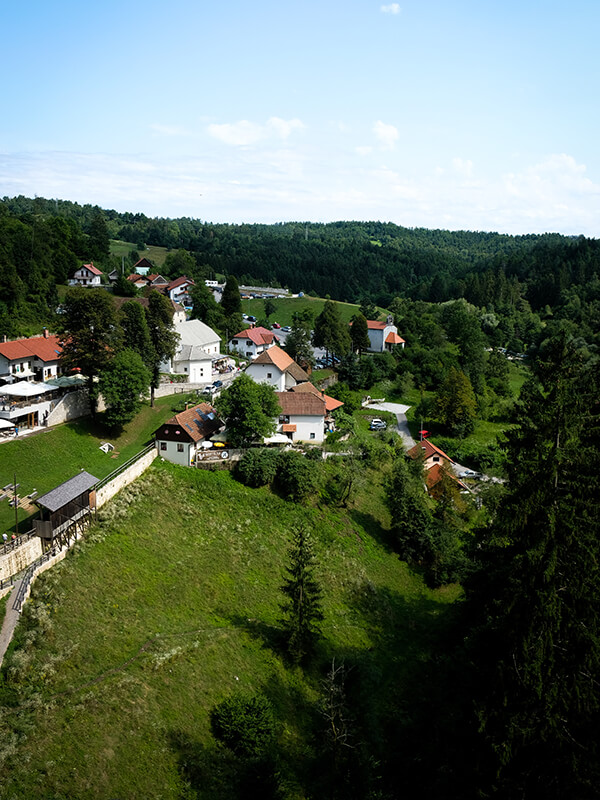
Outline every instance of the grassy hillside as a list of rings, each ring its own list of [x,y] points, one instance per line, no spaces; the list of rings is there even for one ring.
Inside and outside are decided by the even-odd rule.
[[[41,495],[84,469],[98,478],[103,478],[138,452],[152,440],[152,434],[164,420],[172,416],[172,407],[183,400],[181,394],[156,399],[155,408],[145,405],[132,422],[117,436],[87,418],[34,434],[2,442],[0,446],[0,488],[12,481],[15,474],[20,485],[20,495],[28,495],[35,489]],[[14,511],[5,500],[0,503],[0,532],[14,530]],[[21,532],[29,528],[26,519],[31,513],[19,508],[19,523]],[[98,448],[107,440],[115,446],[113,454],[106,454]]]
[[[301,298],[282,298],[273,300],[277,311],[270,317],[270,323],[277,322],[283,326],[292,324],[292,314],[308,308],[316,318],[322,311],[326,299],[305,296]],[[259,319],[264,318],[264,300],[260,299],[242,300],[243,312],[255,316]],[[343,320],[349,322],[354,314],[358,312],[359,306],[354,304],[337,302],[338,309]],[[386,314],[385,310],[380,309],[380,319]]]
[[[166,247],[148,246],[145,250],[141,250],[134,243],[117,240],[111,240],[110,245],[110,253],[120,258],[123,256],[128,256],[131,250],[137,250],[141,257],[145,257],[153,263],[159,270],[162,266],[169,251]]]
[[[374,751],[390,746],[386,732],[414,691],[425,664],[446,626],[459,589],[429,590],[388,547],[380,479],[373,473],[367,490],[350,511],[306,509],[284,501],[265,490],[250,490],[235,482],[227,472],[209,473],[156,462],[144,476],[106,508],[105,520],[64,562],[37,580],[15,648],[5,663],[0,689],[6,705],[0,713],[0,795],[4,798],[224,798],[238,796],[233,787],[238,766],[211,738],[208,712],[218,701],[235,692],[263,690],[273,705],[277,721],[277,756],[284,798],[324,796],[318,788],[324,721],[317,710],[324,676],[333,659],[352,668],[351,696],[363,737],[371,739]],[[313,666],[306,672],[290,665],[277,645],[281,581],[291,529],[302,521],[313,530],[324,597],[323,638]]]

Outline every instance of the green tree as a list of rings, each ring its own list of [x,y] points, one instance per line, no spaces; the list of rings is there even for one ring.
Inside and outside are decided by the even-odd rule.
[[[231,385],[220,394],[215,403],[216,408],[220,416],[226,420],[227,430],[229,440],[233,446],[240,446],[261,440],[274,432],[276,425],[275,421],[281,412],[274,388],[267,384],[258,384],[245,374],[241,374],[233,381]]]
[[[316,318],[313,337],[313,344],[317,347],[323,347],[328,353],[332,353],[340,357],[344,356],[350,349],[350,336],[347,325],[343,322],[337,304],[327,299],[320,315]]]
[[[148,368],[152,368],[153,362],[153,347],[150,335],[146,313],[141,303],[132,300],[124,303],[121,308],[121,315],[120,319],[123,336],[123,341],[126,348],[134,351],[139,354],[143,362]]]
[[[134,297],[137,295],[138,291],[133,282],[128,280],[123,274],[119,273],[117,278],[113,285],[113,294],[117,297]]]
[[[108,426],[115,428],[121,427],[132,419],[141,408],[143,396],[147,393],[150,382],[150,373],[138,353],[130,349],[126,349],[117,354],[102,372],[99,382],[99,388],[106,405],[104,419]]]
[[[285,350],[298,364],[304,368],[314,366],[315,361],[313,347],[311,341],[311,332],[313,316],[309,309],[306,309],[302,312],[295,312],[292,316],[292,321],[291,330],[287,337],[285,345]]]
[[[226,317],[229,317],[235,314],[241,314],[242,310],[241,297],[238,282],[234,275],[230,275],[227,280],[223,289],[221,301],[221,306]]]
[[[181,277],[185,276],[190,277],[197,275],[196,261],[190,253],[183,249],[179,249],[175,252],[168,253],[162,268],[164,275],[173,278]]]
[[[597,470],[600,454],[600,384],[597,363],[585,361],[575,342],[563,333],[548,344],[536,373],[520,393],[518,426],[507,435],[509,489],[501,505],[495,522],[485,531],[477,550],[481,566],[467,587],[472,623],[469,656],[474,666],[475,704],[481,750],[473,765],[479,768],[479,792],[509,798],[537,797],[542,786],[545,798],[595,798],[600,777],[600,694],[596,683],[600,670],[600,509]]]
[[[378,315],[378,311],[376,306],[371,299],[365,298],[360,302],[359,312],[368,320],[377,320]]]
[[[191,319],[198,319],[223,335],[225,329],[225,317],[220,304],[216,302],[213,292],[201,281],[192,286],[189,293],[192,301],[192,306]]]
[[[473,431],[475,424],[477,409],[476,399],[468,377],[459,369],[451,367],[438,389],[435,402],[435,413],[437,420],[453,434],[462,438],[466,436]]]
[[[321,589],[314,575],[316,563],[311,538],[307,528],[301,525],[295,529],[289,553],[289,562],[286,568],[286,576],[281,590],[286,599],[281,607],[284,614],[283,625],[289,652],[295,661],[300,662],[307,658],[312,652],[320,632],[319,623],[324,619],[321,607]]]
[[[274,742],[275,734],[275,720],[271,704],[263,694],[250,695],[240,694],[226,698],[213,708],[210,714],[210,722],[213,735],[239,757],[245,759],[262,759],[267,755]]]
[[[256,488],[270,484],[275,477],[277,470],[277,461],[278,453],[274,450],[266,448],[251,448],[246,451],[242,459],[238,462],[236,475],[241,482],[248,486]]]
[[[118,324],[116,311],[112,296],[102,289],[85,289],[81,287],[75,287],[67,291],[63,305],[64,312],[58,321],[60,329],[62,348],[61,364],[65,370],[78,368],[86,379],[92,415],[96,413],[98,390],[96,379],[104,370],[119,348],[121,340],[121,330]]]
[[[433,560],[432,519],[430,504],[424,486],[423,469],[420,461],[407,463],[405,453],[400,453],[394,462],[391,474],[386,485],[386,503],[391,515],[391,528],[397,543],[400,556],[406,561],[428,565]]]
[[[319,464],[296,451],[287,451],[280,454],[278,459],[276,477],[276,486],[287,499],[297,503],[303,503],[317,491],[319,477]]]
[[[110,254],[110,241],[108,229],[104,216],[101,210],[97,209],[93,217],[88,230],[90,253],[91,258],[100,262],[107,260]]]
[[[274,301],[270,298],[266,298],[263,302],[264,306],[264,312],[267,322],[271,316],[276,312],[276,305]]]
[[[368,329],[367,318],[361,313],[352,316],[352,324],[350,328],[350,334],[352,345],[352,349],[360,354],[371,346],[368,334]]]
[[[156,291],[151,291],[148,298],[148,308],[146,313],[151,344],[152,344],[150,369],[151,373],[151,405],[154,406],[154,392],[160,382],[160,368],[162,363],[173,358],[177,350],[180,337],[174,329],[172,308],[169,299]]]

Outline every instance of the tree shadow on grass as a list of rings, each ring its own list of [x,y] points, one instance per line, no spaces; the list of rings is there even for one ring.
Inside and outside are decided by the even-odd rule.
[[[392,532],[383,528],[380,522],[373,516],[360,511],[356,509],[349,509],[348,514],[354,523],[365,530],[368,535],[388,552],[395,552],[395,540]]]

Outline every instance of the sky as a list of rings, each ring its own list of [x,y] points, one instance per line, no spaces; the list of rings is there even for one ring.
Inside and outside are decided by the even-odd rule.
[[[4,57],[0,134],[0,196],[33,195],[164,217],[189,216],[211,222],[241,223],[294,221],[381,220],[405,226],[502,232],[600,235],[599,54],[600,3],[595,0],[402,0],[395,2],[363,0],[252,0],[101,0],[31,0],[27,3],[4,3],[0,16],[0,46]]]

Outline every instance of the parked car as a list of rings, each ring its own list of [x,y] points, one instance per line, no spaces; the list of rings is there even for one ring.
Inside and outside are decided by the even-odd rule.
[[[256,317],[252,315],[248,315],[247,318],[248,321],[251,322],[256,322],[257,318]]]
[[[208,395],[212,395],[213,391],[213,387],[214,386],[210,385],[205,387],[204,388],[202,391],[203,394]]]
[[[219,380],[217,380],[213,382],[212,386],[216,389],[220,388],[223,386],[223,382]]]
[[[275,322],[272,323],[272,328],[275,329],[280,329],[281,327],[281,325],[279,323]]]
[[[387,423],[380,419],[376,418],[371,421],[370,426],[370,430],[374,431],[375,430],[386,430],[387,426]]]
[[[284,332],[291,332],[291,327],[289,326],[284,326],[280,329]]]

